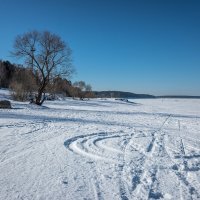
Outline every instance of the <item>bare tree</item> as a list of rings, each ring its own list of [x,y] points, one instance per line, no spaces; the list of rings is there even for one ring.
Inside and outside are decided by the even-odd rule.
[[[40,105],[44,102],[45,98],[45,91],[47,86],[54,78],[58,76],[63,77],[69,77],[74,70],[73,69],[71,57],[71,50],[69,46],[57,35],[51,33],[47,31],[43,32],[32,31],[16,37],[14,44],[14,49],[12,54],[18,58],[23,59],[25,65],[31,68],[36,79],[38,87],[37,92],[35,98],[35,103]]]
[[[92,88],[90,84],[87,84],[83,81],[75,81],[73,85],[75,93],[74,92],[75,96],[78,96],[82,101],[85,98],[94,98],[95,96],[93,92],[92,93]]]

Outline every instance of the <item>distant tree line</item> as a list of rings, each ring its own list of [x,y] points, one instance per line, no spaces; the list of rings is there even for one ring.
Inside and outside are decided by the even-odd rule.
[[[39,74],[33,72],[31,68],[25,68],[24,66],[10,63],[11,62],[7,61],[0,60],[0,88],[7,88],[11,89],[13,99],[21,101],[25,101],[27,100],[32,101],[35,97],[35,95],[39,85],[39,78],[40,80]],[[45,93],[47,94],[45,98],[50,100],[56,98],[56,96],[70,97],[83,99],[86,98],[91,98],[95,97],[94,93],[92,91],[92,87],[88,84],[87,84],[83,81],[79,81],[74,83],[74,84],[70,81],[58,75],[54,77],[54,78],[50,80],[45,89]]]

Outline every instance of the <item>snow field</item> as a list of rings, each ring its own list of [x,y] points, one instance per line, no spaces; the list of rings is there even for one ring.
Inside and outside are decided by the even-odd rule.
[[[131,104],[112,99],[108,100],[95,99],[88,101],[81,101],[68,99],[64,101],[46,102],[43,108],[25,103],[12,102],[14,109],[10,110],[0,110],[0,199],[99,199],[120,199],[124,200],[139,199],[200,199],[200,100],[176,100],[172,99],[134,100],[137,104]]]

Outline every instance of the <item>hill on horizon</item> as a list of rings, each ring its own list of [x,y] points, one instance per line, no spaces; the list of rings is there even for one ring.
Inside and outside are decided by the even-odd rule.
[[[95,96],[98,98],[157,98],[153,95],[145,94],[138,94],[129,92],[117,91],[94,91]]]
[[[148,98],[179,98],[196,99],[200,99],[200,96],[197,95],[193,96],[195,95],[164,95],[158,96],[147,94],[138,94],[130,92],[118,91],[94,91],[95,96],[98,98],[143,98],[141,99]]]

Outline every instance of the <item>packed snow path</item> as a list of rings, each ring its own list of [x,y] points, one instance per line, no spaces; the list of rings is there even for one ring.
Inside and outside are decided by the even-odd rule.
[[[78,199],[120,199],[124,200],[139,199],[200,199],[200,100],[164,100],[160,99],[152,100],[137,100],[135,104],[113,100],[99,100],[81,101],[68,99],[64,101],[47,102],[43,108],[22,103],[13,102],[13,110],[0,110],[0,199]]]

